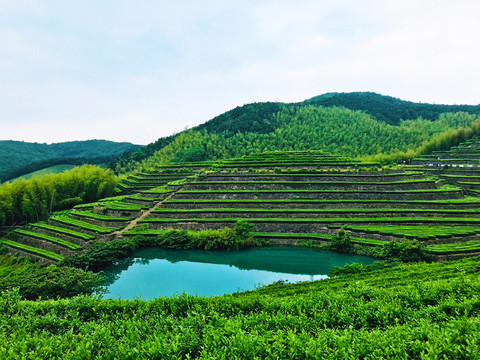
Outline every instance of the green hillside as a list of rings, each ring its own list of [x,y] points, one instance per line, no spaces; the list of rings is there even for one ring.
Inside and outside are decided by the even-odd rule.
[[[45,175],[46,174],[57,174],[62,172],[66,170],[70,170],[74,168],[76,165],[56,165],[49,167],[29,173],[21,175],[20,177],[12,179],[9,181],[13,181],[21,177],[21,178],[26,179],[31,179],[32,177]]]
[[[103,140],[76,141],[50,144],[31,143],[19,141],[3,140],[0,143],[0,181],[5,181],[32,172],[53,166],[66,164],[79,165],[86,163],[96,164],[108,162],[128,151],[138,150],[141,146],[125,142],[121,143]]]
[[[324,108],[326,107],[308,106],[285,107],[273,116],[272,120],[276,125],[275,130],[267,133],[251,132],[238,132],[234,134],[228,131],[217,133],[202,129],[192,129],[179,134],[165,146],[158,150],[151,156],[139,161],[132,161],[128,156],[112,164],[113,169],[120,173],[133,170],[147,170],[169,162],[185,162],[215,160],[243,156],[255,152],[285,150],[289,151],[293,150],[300,151],[317,149],[341,155],[353,157],[385,153],[404,152],[415,149],[435,137],[460,127],[471,127],[477,116],[464,113],[443,114],[434,122],[421,119],[404,121],[397,126],[378,121],[363,112],[340,108]]]
[[[372,93],[353,93],[349,94],[328,94],[294,104],[274,103],[255,103],[238,107],[214,118],[201,125],[173,136],[162,138],[138,151],[124,155],[109,165],[118,173],[151,168],[170,161],[177,162],[203,161],[242,156],[255,152],[283,150],[305,150],[316,149],[352,157],[405,152],[415,149],[434,137],[459,128],[469,128],[478,117],[480,106],[418,104]]]
[[[352,110],[360,110],[365,112],[380,121],[395,125],[400,124],[401,120],[416,119],[420,117],[424,119],[434,121],[443,113],[465,112],[476,115],[480,114],[480,105],[445,105],[422,103],[416,103],[399,99],[393,97],[380,95],[372,92],[353,92],[351,93],[329,93],[311,98],[305,101],[305,103],[328,107],[335,106],[342,106]]]

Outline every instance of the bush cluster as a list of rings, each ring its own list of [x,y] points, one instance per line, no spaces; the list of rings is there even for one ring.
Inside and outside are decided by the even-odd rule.
[[[49,266],[39,265],[34,264],[25,258],[18,259],[14,257],[6,255],[0,255],[0,292],[16,289],[21,297],[30,300],[35,300],[39,298],[46,299],[54,299],[60,297],[72,297],[80,294],[91,295],[99,290],[103,281],[103,277],[99,274],[78,269],[53,265]]]
[[[239,220],[233,229],[227,227],[217,230],[194,231],[178,230],[171,230],[160,234],[156,237],[138,235],[130,239],[118,239],[107,242],[98,241],[92,242],[88,249],[80,254],[74,255],[64,259],[59,263],[61,265],[96,271],[98,271],[109,265],[126,258],[131,257],[136,249],[143,247],[156,246],[175,249],[195,249],[218,250],[236,250],[254,245],[253,235],[251,234],[252,225],[243,220]]]
[[[383,256],[389,258],[395,258],[400,260],[404,262],[416,262],[430,260],[430,255],[426,252],[426,248],[424,244],[419,242],[416,240],[411,241],[405,237],[401,242],[393,241],[388,242],[383,246],[382,253]]]

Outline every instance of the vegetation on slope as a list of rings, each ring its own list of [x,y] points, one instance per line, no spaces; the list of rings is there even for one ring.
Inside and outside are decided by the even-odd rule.
[[[9,180],[10,182],[16,180],[21,177],[22,178],[27,180],[32,178],[36,176],[40,176],[48,174],[57,174],[67,170],[71,170],[78,165],[55,165],[46,168],[25,174],[22,174],[21,176]]]
[[[108,162],[118,157],[125,152],[139,149],[141,146],[125,142],[121,143],[103,140],[90,140],[86,141],[77,141],[49,144],[51,145],[18,141],[0,141],[0,182],[12,179],[21,175],[56,165],[66,164],[79,165],[87,163],[96,164]]]
[[[252,132],[239,132],[233,135],[229,132],[212,133],[205,129],[199,130],[194,129],[178,134],[174,140],[140,163],[117,164],[115,171],[122,172],[130,170],[152,169],[159,165],[172,161],[177,162],[184,162],[210,160],[238,157],[257,152],[319,149],[341,155],[352,156],[374,155],[380,153],[404,152],[417,147],[437,134],[441,134],[450,129],[456,129],[460,127],[470,127],[476,116],[464,113],[444,114],[434,122],[421,119],[404,121],[396,126],[377,121],[365,113],[341,108],[327,108],[312,106],[299,106],[297,107],[283,107],[281,111],[275,114],[272,121],[276,124],[275,130],[266,133]]]
[[[35,265],[25,258],[17,258],[6,255],[0,255],[0,291],[10,291],[13,289],[18,289],[19,294],[22,298],[30,300],[35,300],[39,298],[46,299],[52,299],[76,296],[82,294],[91,294],[100,290],[103,279],[101,275],[74,268],[66,267]]]
[[[77,204],[96,201],[101,198],[111,196],[118,180],[110,169],[104,169],[91,165],[86,165],[58,174],[50,174],[28,180],[20,179],[13,182],[0,185],[0,226],[17,225],[46,219],[52,212],[57,210],[68,209]]]
[[[159,140],[139,150],[126,154],[109,165],[116,171],[123,172],[146,167],[139,164],[156,154],[150,163],[155,162],[162,164],[169,161],[182,162],[212,160],[241,156],[249,153],[267,150],[295,150],[318,149],[348,156],[373,155],[380,153],[403,152],[416,148],[433,135],[461,127],[469,127],[474,119],[480,114],[480,105],[439,105],[415,103],[373,93],[359,92],[355,93],[331,93],[312,98],[303,102],[290,104],[269,102],[248,104],[226,112],[192,129]],[[379,138],[371,136],[374,132]],[[221,151],[227,151],[223,157]]]
[[[199,358],[231,359],[236,358],[328,359],[391,358],[399,359],[430,358],[475,359],[480,352],[480,278],[475,270],[480,258],[472,258],[448,263],[404,265],[384,270],[345,274],[331,279],[290,285],[275,284],[252,292],[207,298],[182,295],[171,298],[160,298],[150,301],[103,300],[82,296],[71,299],[36,302],[22,301],[16,291],[4,292],[0,298],[0,328],[7,330],[0,332],[0,357],[5,359],[34,357],[43,358]]]
[[[380,121],[397,126],[402,120],[422,118],[428,120],[434,121],[443,113],[465,112],[476,115],[480,115],[480,105],[442,105],[423,103],[416,103],[378,94],[371,92],[353,92],[349,93],[329,93],[314,97],[305,101],[304,103],[327,107],[335,106],[339,106],[354,110],[360,110],[365,112]]]
[[[362,157],[366,161],[373,161],[385,163],[391,161],[397,161],[417,158],[425,154],[430,154],[434,151],[448,150],[476,136],[480,135],[480,119],[472,121],[471,125],[466,127],[462,126],[458,128],[450,128],[440,133],[436,134],[429,139],[422,142],[422,143],[419,147],[408,150],[393,151],[389,153],[385,152],[376,154],[376,155]]]

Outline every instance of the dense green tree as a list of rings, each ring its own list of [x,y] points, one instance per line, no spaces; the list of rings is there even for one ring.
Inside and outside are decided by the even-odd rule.
[[[29,180],[19,179],[9,183],[5,183],[0,186],[0,226],[7,226],[46,219],[52,211],[66,209],[80,203],[96,201],[100,198],[111,196],[118,180],[110,169],[104,169],[91,165],[85,165],[59,174],[50,174],[33,178]]]
[[[269,150],[298,150],[317,149],[350,156],[360,156],[408,152],[420,146],[434,136],[446,131],[470,126],[480,113],[480,106],[419,104],[373,93],[364,92],[343,94],[333,93],[327,94],[294,104],[274,103],[255,103],[242,106],[226,112],[203,124],[175,135],[163,138],[137,151],[130,153],[111,163],[111,168],[120,173],[145,169],[153,169],[158,165],[171,161],[180,162],[196,161],[200,159],[213,160]]]
[[[77,165],[106,163],[118,157],[125,152],[139,149],[141,146],[128,143],[120,143],[103,140],[98,140],[78,141],[50,144],[31,143],[18,141],[6,141],[0,140],[0,182],[12,179],[25,174],[56,165],[67,164]]]
[[[334,107],[328,108],[313,106],[300,106],[295,108],[287,107],[275,115],[276,130],[267,133],[247,132],[239,132],[235,135],[220,133],[211,133],[206,130],[189,130],[178,135],[176,139],[150,157],[130,168],[137,170],[153,170],[159,165],[171,162],[185,162],[203,160],[216,160],[224,158],[239,157],[255,152],[282,150],[301,150],[318,149],[333,153],[352,157],[367,156],[383,157],[387,154],[397,153],[414,155],[413,150],[440,136],[436,142],[442,142],[445,137],[452,139],[453,133],[457,139],[464,139],[467,133],[472,133],[461,129],[474,127],[476,116],[464,113],[444,114],[435,122],[422,119],[403,121],[397,126],[379,122],[363,112]]]

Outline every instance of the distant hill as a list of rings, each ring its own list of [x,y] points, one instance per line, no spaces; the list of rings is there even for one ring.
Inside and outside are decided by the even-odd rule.
[[[96,140],[65,142],[46,145],[48,144],[33,143],[18,141],[5,140],[0,142],[0,181],[2,182],[35,171],[55,165],[64,164],[80,165],[85,163],[96,164],[109,162],[126,152],[138,150],[142,146],[124,142],[120,143],[104,140]]]
[[[442,105],[405,101],[394,97],[381,95],[371,92],[353,92],[349,93],[329,93],[314,97],[303,102],[304,103],[328,107],[335,106],[342,106],[352,110],[361,110],[371,115],[378,120],[393,125],[397,125],[403,120],[416,119],[420,117],[427,120],[436,120],[440,114],[445,113],[465,112],[472,114],[480,114],[480,105]]]
[[[461,127],[470,127],[472,123],[480,114],[480,105],[441,105],[416,103],[370,92],[357,92],[353,93],[330,93],[314,97],[299,103],[283,103],[275,102],[253,103],[237,107],[191,129],[172,136],[162,138],[137,151],[125,154],[112,162],[110,166],[119,173],[141,168],[150,167],[170,161],[177,162],[213,160],[225,157],[235,157],[254,152],[281,150],[301,150],[316,149],[349,156],[359,156],[410,150],[416,148],[436,134]]]

